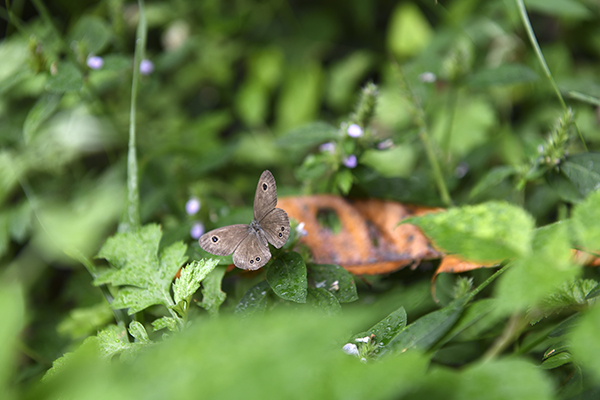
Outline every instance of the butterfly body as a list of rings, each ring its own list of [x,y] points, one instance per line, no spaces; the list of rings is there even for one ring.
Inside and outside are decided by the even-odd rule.
[[[215,229],[202,235],[199,240],[200,246],[207,252],[221,256],[233,254],[233,262],[238,268],[252,270],[259,269],[267,263],[271,257],[268,245],[270,243],[277,248],[281,248],[287,241],[290,231],[289,217],[282,209],[275,208],[277,203],[276,186],[275,180],[270,171],[266,170],[262,173],[257,186],[254,202],[254,219],[249,225],[239,224]]]

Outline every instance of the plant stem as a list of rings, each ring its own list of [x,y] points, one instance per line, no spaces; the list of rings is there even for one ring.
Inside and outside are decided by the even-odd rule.
[[[543,70],[559,100],[562,107],[566,112],[568,108],[552,75],[542,53],[532,28],[523,0],[515,0],[522,20],[531,43],[536,53],[538,60],[541,65]],[[587,146],[579,129],[576,123],[574,124],[586,152],[588,151]]]
[[[452,206],[452,201],[445,183],[442,172],[435,153],[433,141],[429,135],[424,111],[420,103],[412,91],[399,65],[394,61],[395,68],[400,79],[401,89],[408,98],[413,108],[413,120],[418,129],[418,135],[422,142],[426,152],[428,160],[433,171],[434,179],[436,182],[442,201],[446,207]]]
[[[527,325],[528,321],[522,313],[518,313],[511,316],[502,334],[498,337],[494,343],[482,357],[482,361],[485,362],[491,361],[495,358],[519,336]]]
[[[138,0],[139,14],[139,23],[137,28],[133,70],[130,116],[129,137],[127,165],[127,204],[126,213],[119,226],[119,232],[126,232],[138,229],[140,225],[139,194],[139,183],[137,159],[136,148],[136,121],[137,99],[138,86],[140,77],[139,67],[144,55],[147,35],[147,26],[143,0]]]

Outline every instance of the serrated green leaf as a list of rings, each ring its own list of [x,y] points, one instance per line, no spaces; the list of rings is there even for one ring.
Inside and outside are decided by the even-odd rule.
[[[83,15],[77,22],[70,33],[70,42],[79,42],[79,45],[83,47],[84,54],[96,54],[102,51],[110,39],[111,35],[111,31],[109,25],[102,19],[96,16]]]
[[[325,122],[314,122],[289,131],[275,141],[276,145],[287,148],[293,148],[306,149],[328,141],[337,139],[339,136],[339,132],[337,128]]]
[[[548,337],[553,338],[560,337],[571,331],[575,327],[579,325],[579,321],[581,317],[581,313],[576,313],[567,318],[557,325],[548,335]]]
[[[46,85],[46,90],[53,93],[77,92],[83,87],[83,76],[80,70],[73,64],[67,61],[67,62],[58,63],[56,75],[50,75],[47,80]]]
[[[246,292],[236,307],[235,314],[241,315],[245,317],[262,314],[266,309],[268,292],[272,289],[266,281],[261,281]]]
[[[395,353],[402,353],[409,349],[414,349],[427,350],[432,346],[452,328],[462,313],[468,301],[468,296],[454,300],[447,306],[439,310],[430,313],[420,318],[406,327],[385,346],[380,349],[380,355]]]
[[[561,174],[568,178],[578,190],[581,195],[585,196],[591,192],[600,188],[600,153],[583,153],[569,157],[559,165]]]
[[[469,198],[474,198],[483,193],[487,192],[492,188],[496,186],[509,177],[517,172],[513,166],[499,166],[501,167],[496,167],[489,171],[472,189],[469,194]]]
[[[568,230],[566,224],[560,222],[534,230],[533,250],[531,254],[516,259],[510,269],[500,277],[496,290],[496,296],[499,301],[498,308],[508,311],[521,310],[539,303],[547,296],[560,288],[560,286],[575,279],[581,269],[571,263],[571,252],[569,242]],[[535,285],[530,284],[535,281]]]
[[[289,252],[271,262],[266,275],[267,281],[275,294],[284,299],[300,303],[305,303],[307,294],[307,268],[301,255],[295,252]]]
[[[474,206],[467,206],[450,209],[445,212],[425,215],[406,219],[401,223],[411,223],[420,227],[436,246],[451,254],[458,254],[467,260],[485,262],[492,262],[527,254],[531,249],[531,241],[533,236],[534,220],[530,215],[522,209],[508,203],[493,201]]]
[[[600,190],[588,195],[584,201],[576,206],[572,213],[572,227],[581,246],[585,249],[594,252],[600,250],[600,224],[597,222],[600,221]]]
[[[338,300],[332,293],[325,289],[317,288],[308,288],[306,300],[305,299],[306,303],[323,312],[328,315],[333,315],[337,314],[341,312],[341,306]]]
[[[552,313],[558,313],[569,307],[573,307],[579,309],[588,305],[588,294],[598,286],[598,282],[590,279],[578,279],[571,282],[566,282],[559,287],[556,291],[549,296],[543,299],[540,306],[546,316]]]
[[[137,342],[144,343],[151,343],[150,338],[149,340],[148,334],[145,328],[140,322],[136,321],[131,321],[128,330],[131,335],[131,336],[135,338]]]
[[[394,311],[387,316],[368,330],[357,334],[352,337],[352,339],[368,337],[374,334],[374,341],[378,346],[380,348],[387,346],[390,341],[400,332],[406,327],[407,321],[407,315],[404,307],[401,307]],[[355,340],[351,340],[352,343]]]
[[[226,293],[221,290],[221,285],[223,277],[226,271],[226,267],[218,266],[202,281],[202,294],[203,296],[202,301],[199,305],[205,309],[212,316],[218,316],[220,305],[225,301]]]
[[[23,135],[25,143],[29,143],[34,134],[41,124],[47,120],[54,112],[57,108],[62,98],[62,94],[50,93],[44,93],[36,102],[27,115],[23,127]]]
[[[105,300],[91,307],[77,308],[71,311],[68,316],[61,321],[57,327],[57,332],[62,335],[67,335],[73,340],[92,334],[114,319],[113,311]]]
[[[191,296],[197,291],[201,283],[212,270],[216,267],[218,260],[212,259],[202,259],[204,260],[194,262],[181,269],[180,277],[173,283],[173,288],[175,303],[177,304],[182,301],[188,301]]]
[[[478,71],[471,75],[467,81],[468,85],[479,88],[484,87],[516,84],[533,82],[540,78],[534,71],[525,65],[517,64],[507,64],[491,69],[485,69]]]
[[[109,283],[115,286],[127,286],[119,291],[111,305],[112,309],[127,308],[130,315],[153,305],[160,304],[170,307],[175,305],[170,295],[171,284],[176,272],[186,260],[185,252],[187,247],[180,241],[164,249],[158,255],[158,249],[161,236],[161,231],[158,225],[146,225],[135,232],[120,233],[108,239],[100,250],[98,257],[104,258],[114,267],[99,276],[94,282],[96,286]]]
[[[168,330],[173,332],[177,330],[177,322],[174,318],[165,316],[155,320],[151,323],[155,332],[162,329],[167,328]]]
[[[328,290],[337,298],[340,303],[352,302],[358,299],[358,296],[353,275],[343,268],[337,265],[329,264],[321,264],[317,265],[310,265],[308,272],[308,276],[316,288],[322,288]]]
[[[110,359],[115,355],[124,351],[131,345],[127,338],[127,330],[122,326],[112,325],[97,333],[100,355],[104,358]]]

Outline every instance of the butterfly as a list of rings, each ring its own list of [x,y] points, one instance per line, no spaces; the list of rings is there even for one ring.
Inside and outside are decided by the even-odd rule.
[[[200,237],[199,242],[201,248],[210,253],[221,256],[233,254],[233,262],[239,268],[247,270],[255,270],[261,268],[270,260],[271,256],[268,245],[270,243],[277,248],[281,248],[286,242],[290,233],[289,217],[285,211],[276,207],[277,203],[277,195],[275,179],[270,171],[266,170],[261,175],[256,189],[254,201],[254,219],[249,225],[239,224],[227,226],[215,229],[206,233]]]

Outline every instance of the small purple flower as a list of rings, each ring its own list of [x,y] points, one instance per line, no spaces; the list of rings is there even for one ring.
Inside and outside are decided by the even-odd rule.
[[[347,134],[351,137],[355,138],[359,137],[363,135],[363,131],[361,127],[359,125],[355,124],[351,124],[348,128],[347,130]]]
[[[145,59],[140,62],[140,67],[139,67],[141,75],[147,75],[151,74],[154,70],[154,64],[149,60]]]
[[[89,56],[87,59],[87,66],[92,69],[97,70],[102,68],[104,63],[104,61],[102,57],[96,56]]]
[[[324,143],[319,146],[319,151],[324,152],[334,153],[336,147],[335,143],[331,142],[326,142],[328,143]]]
[[[380,150],[388,149],[392,147],[393,146],[393,142],[391,139],[387,139],[382,141],[377,144],[377,148]]]
[[[351,155],[345,158],[344,157],[343,163],[346,167],[352,169],[356,167],[357,165],[357,159],[355,155]]]
[[[191,216],[194,215],[200,210],[201,204],[198,198],[194,197],[191,197],[187,202],[185,206],[186,213]]]
[[[192,226],[190,232],[191,237],[194,239],[199,239],[205,231],[205,228],[202,222],[195,222]]]

